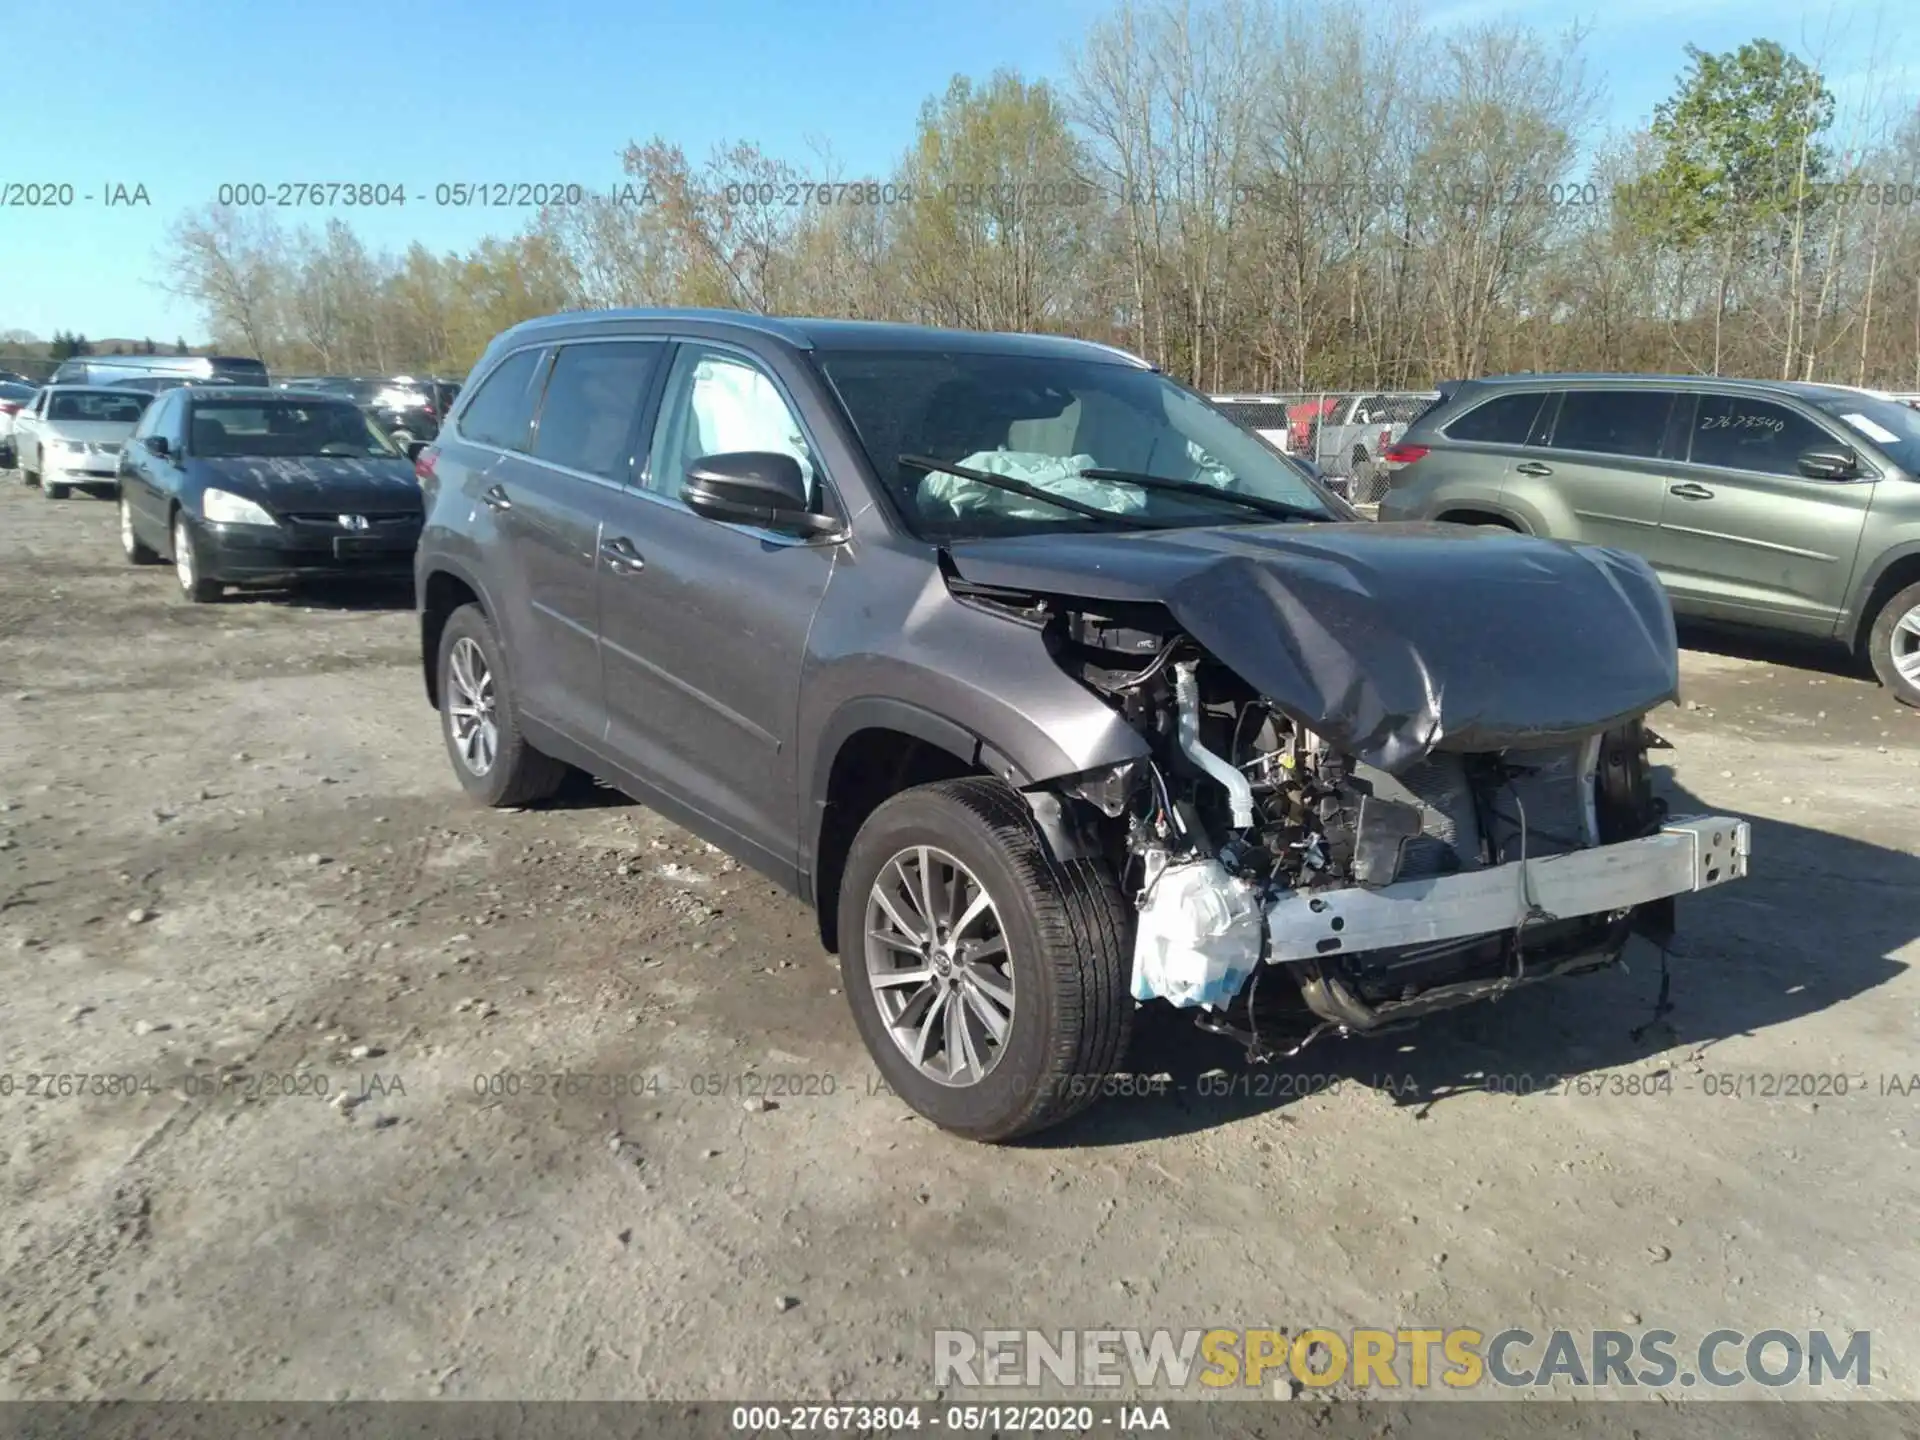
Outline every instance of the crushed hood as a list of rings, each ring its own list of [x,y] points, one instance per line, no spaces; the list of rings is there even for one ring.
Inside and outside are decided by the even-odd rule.
[[[1420,523],[1266,525],[1040,535],[955,542],[947,548],[957,575],[974,584],[1090,601],[1160,603],[1196,642],[1290,716],[1364,762],[1394,773],[1435,749],[1478,751],[1564,742],[1645,712],[1678,696],[1677,647],[1669,602],[1649,565],[1631,554],[1478,528]]]

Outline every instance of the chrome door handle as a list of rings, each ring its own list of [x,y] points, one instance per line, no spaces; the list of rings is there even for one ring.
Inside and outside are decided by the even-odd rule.
[[[491,510],[503,511],[512,509],[512,501],[504,488],[496,484],[484,492],[480,498]]]
[[[1710,499],[1714,497],[1714,491],[1702,485],[1690,482],[1670,486],[1669,493],[1678,497],[1691,500]]]
[[[644,568],[644,559],[627,537],[617,537],[602,542],[601,553],[608,561],[609,568],[618,573],[634,573]]]
[[[1529,461],[1516,466],[1516,472],[1520,474],[1535,477],[1550,476],[1553,472],[1551,467],[1541,462]]]

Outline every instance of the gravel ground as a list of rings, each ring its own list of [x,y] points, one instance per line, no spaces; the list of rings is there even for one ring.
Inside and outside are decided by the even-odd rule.
[[[1201,1076],[1240,1054],[1170,1015],[1148,1017],[1130,1068],[1171,1077],[1161,1096],[1117,1099],[1033,1145],[991,1150],[944,1137],[877,1087],[804,908],[649,812],[586,784],[541,812],[481,813],[462,800],[422,694],[409,596],[304,593],[186,606],[167,573],[122,562],[109,503],[49,501],[0,475],[0,1076],[0,1293],[0,1398],[879,1398],[929,1395],[934,1328],[1434,1326],[1872,1331],[1875,1394],[1918,1399],[1915,1141],[1920,1132],[1914,960],[1920,957],[1920,719],[1821,655],[1689,650],[1686,707],[1659,715],[1676,807],[1735,810],[1754,822],[1753,877],[1683,904],[1668,1024],[1652,1027],[1659,957],[1636,949],[1629,970],[1537,988],[1385,1040],[1323,1043],[1216,1096]],[[1558,1076],[1661,1076],[1661,1094],[1504,1093]],[[27,1096],[29,1074],[116,1076],[131,1093]],[[1846,1095],[1762,1094],[1781,1075],[1845,1076]]]

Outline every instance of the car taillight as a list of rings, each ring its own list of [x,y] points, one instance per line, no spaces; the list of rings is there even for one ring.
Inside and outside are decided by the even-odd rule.
[[[414,468],[417,480],[424,482],[434,479],[438,451],[430,447],[421,450],[414,458]]]
[[[22,409],[22,402],[0,401],[0,414],[15,415]]]
[[[1386,446],[1381,453],[1382,459],[1387,463],[1397,465],[1411,464],[1423,458],[1429,453],[1430,447],[1402,442]]]

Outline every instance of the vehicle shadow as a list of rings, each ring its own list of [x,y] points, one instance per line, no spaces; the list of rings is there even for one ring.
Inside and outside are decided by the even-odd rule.
[[[538,808],[545,810],[576,811],[631,807],[640,804],[618,789],[580,769],[576,768],[570,770],[557,792],[539,804]]]
[[[224,597],[225,603],[247,603],[271,605],[292,609],[381,612],[413,610],[417,602],[412,577],[383,578],[314,580],[283,587],[249,587],[229,589]]]
[[[1677,622],[1679,643],[1683,649],[1813,671],[1851,679],[1873,680],[1871,667],[1843,646],[1777,632],[1714,624],[1696,619]]]
[[[1197,1030],[1191,1014],[1158,1004],[1141,1009],[1124,1074],[1109,1085],[1108,1097],[1075,1121],[1035,1137],[1035,1146],[1066,1148],[1125,1144],[1210,1129],[1278,1111],[1317,1092],[1358,1083],[1423,1112],[1454,1097],[1479,1091],[1543,1092],[1674,1049],[1694,1055],[1725,1038],[1792,1022],[1879,986],[1906,968],[1891,955],[1920,934],[1920,909],[1896,901],[1920,892],[1920,857],[1806,826],[1748,817],[1752,830],[1752,865],[1747,879],[1679,901],[1679,932],[1669,950],[1670,1009],[1657,1014],[1662,954],[1644,941],[1633,941],[1623,967],[1526,986],[1500,999],[1441,1013],[1399,1031],[1367,1037],[1323,1036],[1295,1057],[1250,1067],[1238,1042]],[[1672,814],[1705,813],[1711,809],[1659,772]]]

